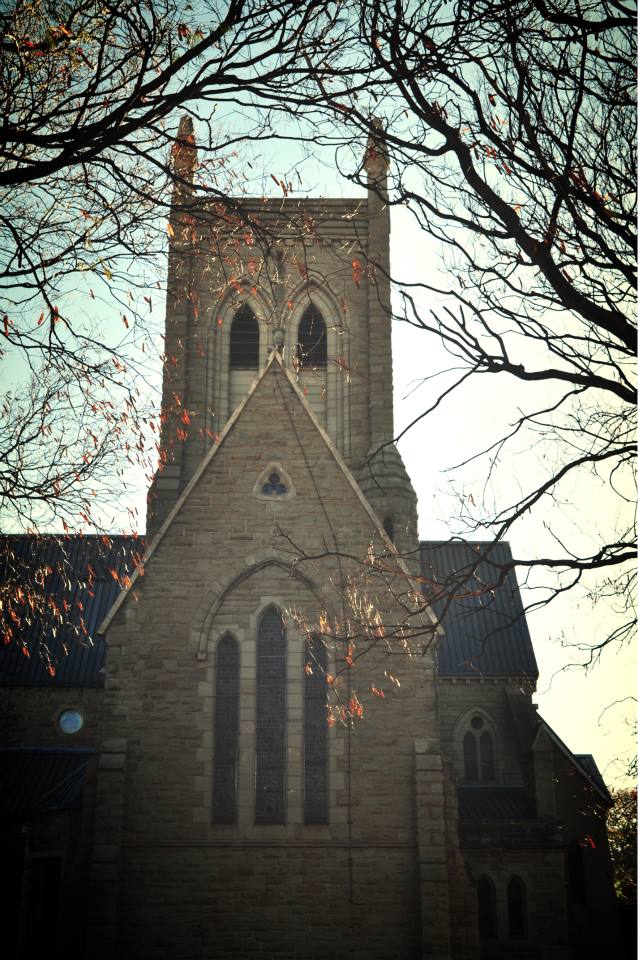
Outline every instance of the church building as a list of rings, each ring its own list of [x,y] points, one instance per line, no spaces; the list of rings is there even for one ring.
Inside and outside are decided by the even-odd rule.
[[[2,537],[5,583],[37,569],[64,617],[56,625],[18,611],[16,633],[0,659],[2,818],[5,938],[15,958],[223,960],[256,956],[268,960],[571,960],[614,955],[616,919],[605,819],[611,799],[591,755],[574,755],[539,715],[532,701],[538,672],[507,544],[418,541],[416,495],[394,442],[387,160],[381,133],[366,151],[367,199],[295,199],[283,184],[281,199],[237,199],[235,212],[198,199],[194,183],[197,155],[191,122],[183,119],[173,159],[177,180],[171,217],[160,463],[150,491],[147,537]]]

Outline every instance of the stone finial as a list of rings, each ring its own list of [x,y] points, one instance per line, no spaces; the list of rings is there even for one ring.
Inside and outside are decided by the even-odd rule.
[[[178,131],[171,152],[171,166],[174,174],[183,181],[192,182],[197,163],[197,152],[192,119],[189,115],[183,115],[180,120]]]
[[[370,129],[364,159],[364,167],[367,173],[369,182],[383,181],[389,166],[389,161],[384,123],[379,117],[372,117]]]

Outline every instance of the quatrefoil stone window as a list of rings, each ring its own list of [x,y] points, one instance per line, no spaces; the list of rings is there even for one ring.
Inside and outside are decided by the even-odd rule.
[[[253,494],[257,499],[274,502],[291,498],[295,496],[296,492],[291,479],[281,464],[277,463],[270,463],[260,474],[253,488]]]

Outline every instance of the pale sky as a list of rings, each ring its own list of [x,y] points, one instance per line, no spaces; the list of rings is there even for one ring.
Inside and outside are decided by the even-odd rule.
[[[544,609],[530,614],[528,622],[540,673],[536,699],[541,714],[574,753],[592,753],[609,786],[626,783],[625,771],[635,745],[634,731],[636,679],[635,650],[615,645],[604,650],[599,663],[587,670],[572,665],[583,661],[585,654],[566,645],[580,642],[595,643],[603,637],[612,615],[603,604],[593,606],[582,588],[576,588]],[[453,477],[444,471],[500,435],[518,407],[520,386],[514,381],[485,376],[472,379],[459,395],[412,428],[398,445],[418,496],[421,539],[444,539],[460,531],[453,514],[457,504],[451,490]],[[395,429],[397,433],[425,408],[425,400],[434,398],[436,385],[417,386],[422,378],[450,364],[450,359],[432,337],[396,322],[393,333],[395,409]],[[418,233],[406,211],[394,210],[392,225],[392,275],[406,279],[426,278],[441,259],[434,243]],[[564,507],[580,527],[583,537],[615,502],[602,487],[593,483],[590,491],[575,489],[573,503]],[[499,471],[499,497],[516,496],[522,475],[529,481],[538,455],[536,448],[510,457]],[[565,519],[548,513],[528,522],[509,538],[515,555],[529,555],[548,542],[543,538],[542,521],[559,524]],[[489,499],[490,488],[484,489],[479,468],[466,468],[464,492]]]

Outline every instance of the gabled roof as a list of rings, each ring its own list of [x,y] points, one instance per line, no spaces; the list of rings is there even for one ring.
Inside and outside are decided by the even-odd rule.
[[[605,804],[609,805],[613,804],[613,800],[606,786],[602,776],[591,754],[574,754],[553,729],[539,714],[538,721],[539,721],[535,741],[543,730],[552,742],[574,768],[591,786],[598,794]]]
[[[443,677],[509,677],[537,679],[538,670],[516,577],[513,569],[501,576],[513,559],[508,543],[452,541],[426,541],[421,543],[421,560],[424,596],[432,600],[433,611],[441,618],[444,634],[439,643],[437,654],[439,675]]]
[[[309,418],[368,516],[389,553],[396,553],[396,548],[386,532],[380,519],[363,493],[359,485],[326,431],[319,423],[312,409],[277,351],[273,349],[265,366],[256,378],[247,394],[229,418],[218,441],[202,459],[189,482],[180,494],[171,510],[148,546],[142,562],[136,568],[131,576],[130,581],[119,594],[99,627],[100,633],[106,633],[114,617],[124,602],[138,577],[144,574],[144,569],[199,482],[223,446],[226,439],[243,413],[246,406],[271,370],[284,376],[297,399]],[[412,577],[401,557],[397,557],[396,561],[408,580]],[[437,620],[429,609],[426,614],[434,625]]]
[[[101,686],[104,680],[105,641],[98,634],[99,624],[112,605],[144,548],[144,541],[132,536],[9,535],[0,537],[0,577],[3,605],[3,621],[11,632],[0,650],[0,684],[7,685]]]

